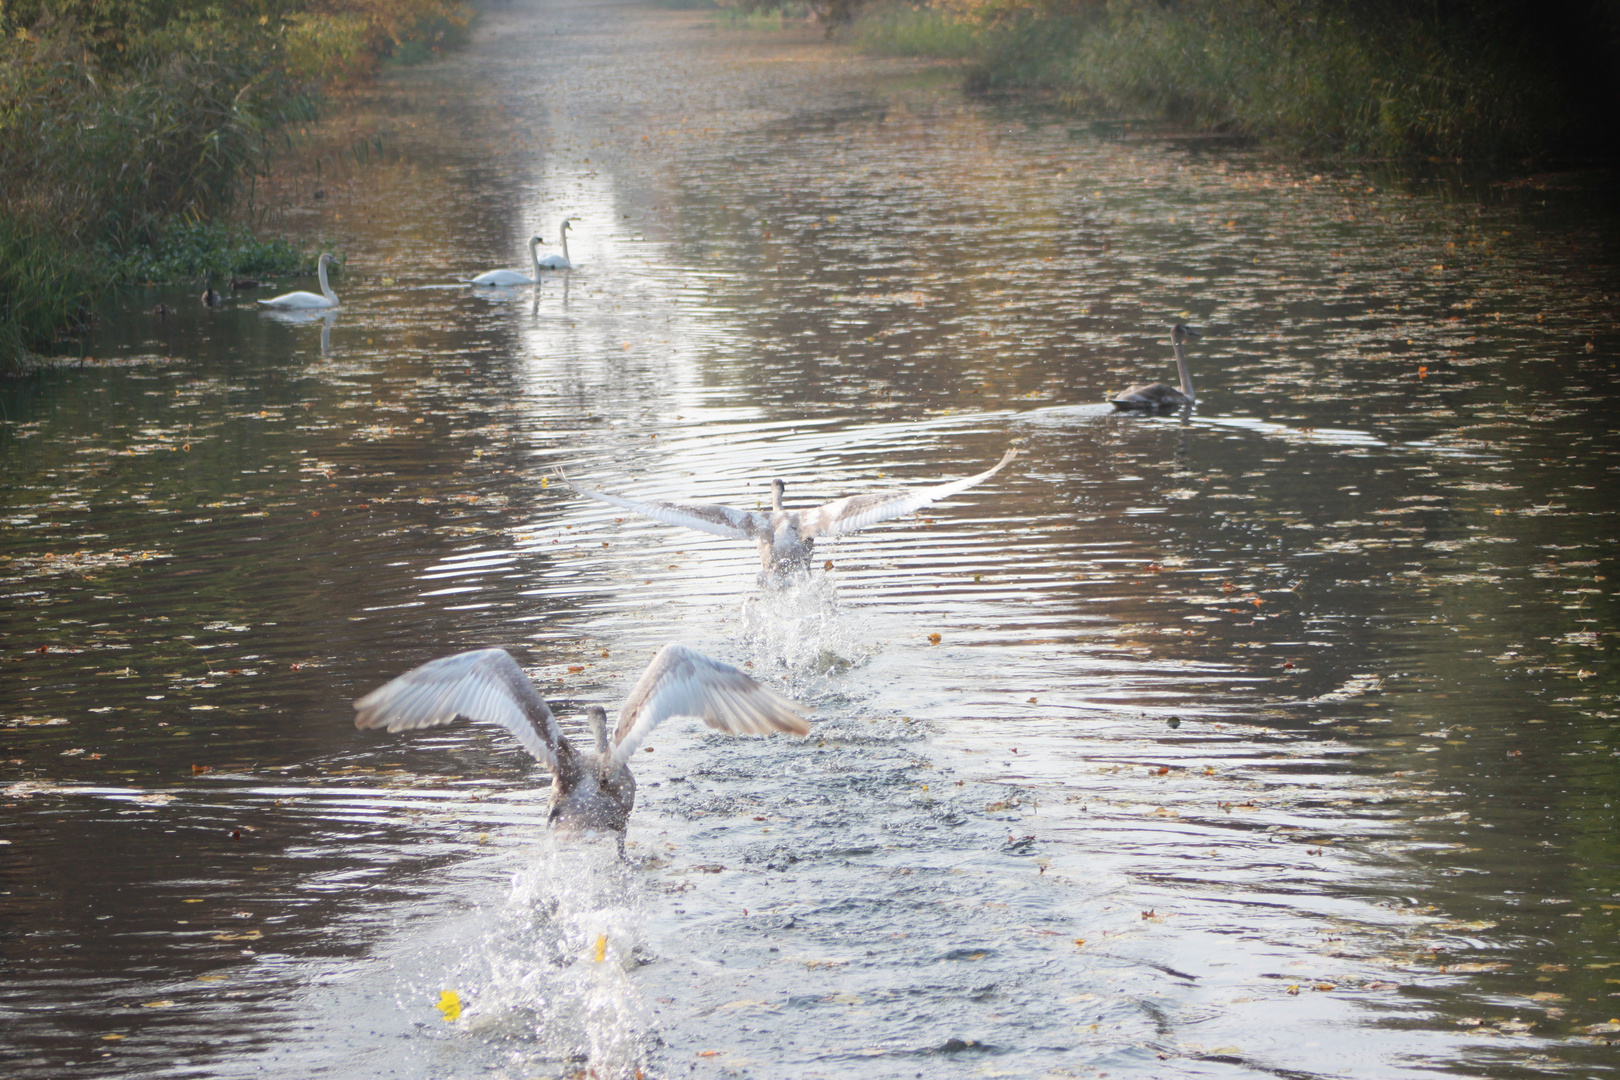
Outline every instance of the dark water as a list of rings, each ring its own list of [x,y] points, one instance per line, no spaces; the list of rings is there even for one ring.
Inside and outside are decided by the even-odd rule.
[[[1240,149],[1141,134],[955,93],[946,73],[830,52],[811,31],[735,31],[703,14],[545,3],[492,9],[469,53],[392,77],[313,138],[322,163],[287,172],[267,198],[293,232],[346,256],[334,320],[276,321],[244,299],[155,321],[156,293],[108,311],[88,364],[0,387],[4,504],[0,764],[0,1041],[6,1076],[825,1076],[1598,1076],[1614,1071],[1620,1012],[1617,689],[1614,223],[1594,178],[1568,173],[1503,182],[1306,172]],[[725,740],[688,721],[666,725],[643,756],[628,866],[595,849],[554,850],[543,827],[546,774],[499,732],[460,725],[406,737],[354,732],[348,700],[416,662],[460,648],[502,644],[529,665],[565,718],[621,694],[657,646],[674,639],[742,664],[817,708],[810,740]],[[831,569],[786,597],[756,597],[752,549],[582,503],[552,473],[634,494],[756,504],[776,475],[803,501],[978,472],[1013,442],[1025,453],[990,483],[917,516],[825,545]],[[1166,325],[1191,321],[1200,406],[1191,419],[1118,416],[1099,403],[1109,390],[1171,373]],[[450,285],[460,275],[519,262],[531,231],[552,241],[569,214],[574,273],[495,298]],[[451,1023],[434,1006],[448,989],[465,1007]]]

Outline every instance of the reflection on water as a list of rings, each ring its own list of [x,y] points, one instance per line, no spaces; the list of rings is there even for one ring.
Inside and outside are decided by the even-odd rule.
[[[1573,176],[1480,187],[1288,170],[1241,151],[1098,131],[1063,116],[961,98],[910,66],[839,58],[809,34],[750,36],[687,14],[538,4],[491,12],[474,51],[379,88],[356,122],[384,127],[389,159],[325,177],[319,204],[296,175],[282,180],[289,222],[347,252],[341,317],[303,325],[261,316],[246,297],[153,320],[149,296],[103,319],[92,363],[0,388],[4,468],[0,866],[8,1075],[573,1075],[1115,1075],[1601,1075],[1612,1069],[1620,972],[1615,645],[1613,222]],[[348,700],[428,657],[493,644],[519,655],[571,725],[584,702],[619,698],[654,648],[675,639],[736,663],[817,706],[809,741],[726,740],[679,721],[640,762],[629,865],[552,845],[544,830],[545,772],[500,732],[460,724],[385,746],[355,735]],[[986,487],[837,542],[799,593],[758,596],[752,548],[588,505],[551,480],[557,464],[714,501],[765,500],[777,475],[806,503],[977,472],[1017,438],[1024,453]],[[1169,372],[1165,326],[1195,324],[1199,408],[1190,418],[1114,415],[1104,394]],[[566,214],[579,270],[500,297],[455,284],[471,268],[506,264]],[[434,1007],[446,989],[465,1003],[453,1024]]]

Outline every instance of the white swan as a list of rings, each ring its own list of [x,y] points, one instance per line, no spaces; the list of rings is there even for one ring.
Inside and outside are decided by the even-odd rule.
[[[809,569],[815,537],[852,532],[883,521],[903,516],[931,503],[970,488],[995,474],[1017,456],[1017,448],[1009,448],[1001,460],[990,469],[969,477],[927,487],[850,496],[817,507],[788,511],[783,507],[784,481],[776,479],[772,481],[773,497],[771,512],[746,511],[722,505],[633,500],[578,486],[562,477],[577,493],[669,523],[729,538],[757,541],[762,565],[761,582],[772,585],[784,585],[794,572]]]
[[[334,260],[332,255],[324,253],[318,258],[318,278],[321,291],[321,296],[305,291],[295,291],[269,299],[263,299],[258,302],[267,307],[286,310],[291,309],[296,310],[334,308],[339,307],[339,301],[328,283],[327,268]]]
[[[475,286],[500,287],[533,284],[539,282],[541,264],[537,254],[537,247],[543,242],[539,234],[529,237],[528,246],[533,276],[526,276],[517,271],[506,269],[492,270],[463,281]]]
[[[1184,349],[1186,339],[1196,339],[1201,336],[1183,324],[1176,324],[1172,332],[1172,342],[1181,382],[1180,391],[1163,383],[1138,384],[1116,394],[1110,401],[1119,410],[1167,410],[1193,405],[1195,400],[1189,365]]]
[[[567,235],[571,227],[570,220],[566,218],[561,221],[559,229],[561,235],[562,255],[548,255],[538,261],[537,265],[540,269],[555,270],[564,270],[573,269],[569,257]]]
[[[594,753],[579,750],[565,737],[549,707],[511,655],[498,648],[469,651],[425,663],[354,702],[357,729],[382,728],[396,732],[440,725],[461,717],[506,728],[538,760],[548,764],[554,775],[548,815],[553,827],[569,831],[601,829],[616,833],[621,847],[636,788],[626,763],[659,723],[673,716],[696,716],[712,727],[730,734],[784,732],[808,734],[803,707],[762,686],[743,671],[676,643],[659,650],[624,702],[610,743],[604,709],[591,705],[586,712],[594,738]]]

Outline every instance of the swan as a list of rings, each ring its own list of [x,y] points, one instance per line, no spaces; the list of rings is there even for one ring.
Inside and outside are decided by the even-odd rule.
[[[328,283],[327,268],[334,260],[332,255],[323,252],[318,259],[318,278],[321,291],[321,296],[305,291],[297,291],[281,295],[270,299],[262,299],[258,302],[267,307],[279,309],[311,309],[334,308],[339,307],[339,301]]]
[[[1172,342],[1181,382],[1180,391],[1164,383],[1138,384],[1118,393],[1110,402],[1119,410],[1168,410],[1192,405],[1196,402],[1184,343],[1188,339],[1198,339],[1200,335],[1183,324],[1176,324],[1172,332]]]
[[[499,287],[524,285],[538,283],[540,275],[541,263],[537,255],[537,248],[543,242],[541,237],[537,234],[529,237],[528,246],[533,276],[526,276],[516,271],[505,269],[488,271],[469,279],[464,279],[466,283],[476,286]]]
[[[568,251],[567,233],[571,227],[570,220],[566,218],[561,222],[559,229],[561,235],[562,255],[548,255],[538,261],[537,265],[540,269],[555,270],[567,270],[572,269]]]
[[[770,512],[748,511],[726,506],[676,502],[634,500],[574,485],[565,475],[561,478],[580,495],[630,510],[658,520],[730,538],[757,541],[762,565],[761,583],[783,585],[794,572],[809,569],[814,539],[854,531],[908,514],[924,506],[977,485],[1005,467],[1019,452],[1010,447],[1001,460],[988,470],[972,476],[927,487],[850,496],[812,508],[787,510],[782,503],[786,484],[779,478],[772,481],[772,508]]]
[[[552,827],[572,834],[594,829],[616,834],[622,852],[628,817],[634,805],[635,783],[626,763],[662,720],[675,716],[694,716],[727,734],[786,732],[802,736],[809,732],[804,707],[761,685],[741,670],[673,642],[658,652],[625,699],[610,741],[603,708],[592,705],[586,710],[595,750],[578,750],[561,730],[550,708],[513,658],[502,648],[486,648],[432,660],[403,674],[354,702],[356,728],[400,732],[449,723],[458,717],[503,727],[554,774],[548,817]]]

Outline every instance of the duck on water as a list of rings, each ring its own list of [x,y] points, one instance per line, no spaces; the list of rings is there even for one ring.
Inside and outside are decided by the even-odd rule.
[[[590,705],[586,714],[594,739],[594,751],[578,750],[563,733],[553,713],[514,659],[499,647],[469,651],[430,661],[396,678],[354,702],[357,728],[398,732],[446,724],[460,717],[505,728],[538,760],[548,765],[554,774],[548,814],[552,827],[571,834],[599,830],[616,835],[622,852],[628,818],[634,804],[635,783],[626,763],[659,723],[674,716],[696,716],[712,727],[731,734],[785,732],[802,736],[808,733],[804,707],[759,684],[742,670],[673,642],[660,650],[628,694],[610,740],[603,708]]]
[[[1005,467],[1019,452],[1011,447],[997,464],[980,474],[932,486],[851,496],[814,507],[792,510],[784,508],[785,481],[772,480],[772,507],[769,512],[745,510],[723,505],[631,499],[575,485],[565,477],[561,477],[579,494],[662,521],[733,539],[756,541],[761,556],[761,584],[782,585],[810,566],[815,538],[852,532],[880,522],[897,518],[981,483]]]
[[[1138,384],[1118,393],[1110,400],[1117,410],[1134,410],[1163,411],[1181,408],[1195,404],[1195,398],[1190,370],[1184,347],[1185,340],[1198,339],[1200,335],[1183,324],[1176,324],[1172,331],[1172,343],[1181,383],[1179,390],[1164,383]]]

